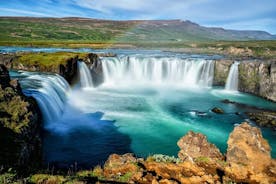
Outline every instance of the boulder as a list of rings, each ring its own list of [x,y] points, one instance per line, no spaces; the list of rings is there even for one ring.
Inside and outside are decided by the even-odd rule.
[[[235,127],[228,140],[228,147],[226,156],[226,160],[228,165],[225,169],[226,177],[227,177],[236,182],[257,183],[275,183],[276,181],[275,175],[271,174],[276,171],[275,164],[275,160],[272,160],[270,154],[271,149],[268,143],[262,136],[260,129],[251,126],[247,123],[244,123],[236,127]]]
[[[224,112],[224,110],[220,108],[216,107],[214,107],[214,108],[210,110],[213,112],[219,114],[223,114]]]
[[[222,160],[225,158],[224,157],[219,150],[215,145],[208,142],[206,136],[203,136],[205,135],[199,133],[195,133],[191,131],[190,131],[176,143],[179,146],[180,150],[178,154],[178,157],[183,160],[187,160],[194,161],[199,158],[204,158],[218,160]]]

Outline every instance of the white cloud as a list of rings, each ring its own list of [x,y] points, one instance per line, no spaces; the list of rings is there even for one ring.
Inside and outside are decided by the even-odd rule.
[[[48,14],[37,12],[32,11],[22,10],[7,8],[0,8],[0,11],[8,12],[9,13],[24,14],[26,16],[48,16]]]

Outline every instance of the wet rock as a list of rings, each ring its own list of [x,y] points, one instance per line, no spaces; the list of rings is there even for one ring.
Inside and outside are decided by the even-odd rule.
[[[214,74],[214,76],[213,85],[218,86],[223,86],[227,83],[226,82],[228,75],[231,66],[234,61],[230,60],[223,59],[215,61]]]
[[[250,120],[251,120],[255,122],[259,125],[265,127],[275,128],[276,126],[276,112],[262,111],[260,112],[246,112],[246,115],[248,115]]]
[[[262,136],[260,129],[253,127],[246,123],[244,123],[234,128],[236,129],[230,134],[228,142],[228,147],[226,156],[226,160],[229,165],[225,169],[226,176],[236,182],[259,183],[272,183],[276,182],[276,178],[271,176],[272,173],[275,172],[275,165],[272,164],[276,162],[271,159],[270,153],[271,149],[268,143]]]
[[[187,160],[194,161],[199,158],[205,158],[218,160],[222,160],[225,158],[224,157],[219,150],[215,145],[208,142],[206,136],[203,136],[205,135],[199,133],[195,133],[191,131],[190,131],[176,143],[179,146],[180,150],[178,154],[178,157],[183,160]]]
[[[216,107],[214,107],[211,111],[218,114],[224,114],[224,110],[220,108]]]
[[[19,173],[27,172],[32,169],[37,168],[41,163],[42,150],[41,139],[41,115],[36,101],[32,98],[24,96],[21,90],[21,88],[17,80],[10,80],[10,78],[7,69],[4,65],[0,65],[0,134],[0,168],[4,170],[6,169],[13,168],[17,169]]]

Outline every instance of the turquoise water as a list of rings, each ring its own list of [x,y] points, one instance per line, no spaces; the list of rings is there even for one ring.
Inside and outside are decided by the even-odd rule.
[[[158,153],[172,155],[177,155],[178,149],[176,142],[184,135],[191,130],[207,135],[208,140],[218,146],[222,152],[226,151],[227,145],[226,143],[230,132],[232,131],[235,125],[245,121],[246,116],[234,114],[237,112],[242,112],[246,109],[242,109],[232,104],[225,104],[220,101],[226,98],[238,102],[253,105],[270,109],[276,109],[275,104],[250,95],[239,93],[228,93],[221,89],[200,88],[188,89],[169,87],[132,87],[119,88],[101,87],[96,89],[76,91],[71,94],[81,98],[70,98],[70,103],[75,105],[77,108],[86,113],[98,111],[104,112],[103,120],[115,120],[115,125],[121,133],[128,135],[131,140],[131,150],[139,156],[145,157],[154,153]],[[275,148],[276,144],[276,133],[268,129],[263,129],[264,137],[268,139],[270,144],[273,149],[273,155],[275,158],[276,152]],[[225,110],[225,114],[216,114],[210,111],[214,107],[219,107]]]

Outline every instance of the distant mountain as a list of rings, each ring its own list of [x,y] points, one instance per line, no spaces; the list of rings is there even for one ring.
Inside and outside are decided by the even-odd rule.
[[[29,41],[34,40],[38,41],[51,40],[55,41],[59,40],[64,41],[72,40],[73,41],[93,41],[97,42],[108,41],[135,42],[180,42],[197,41],[220,40],[269,40],[276,40],[276,35],[272,35],[264,31],[247,31],[229,30],[221,28],[204,27],[190,21],[174,20],[142,20],[120,21],[104,20],[74,17],[62,18],[44,18],[22,17],[0,17],[0,41]]]

